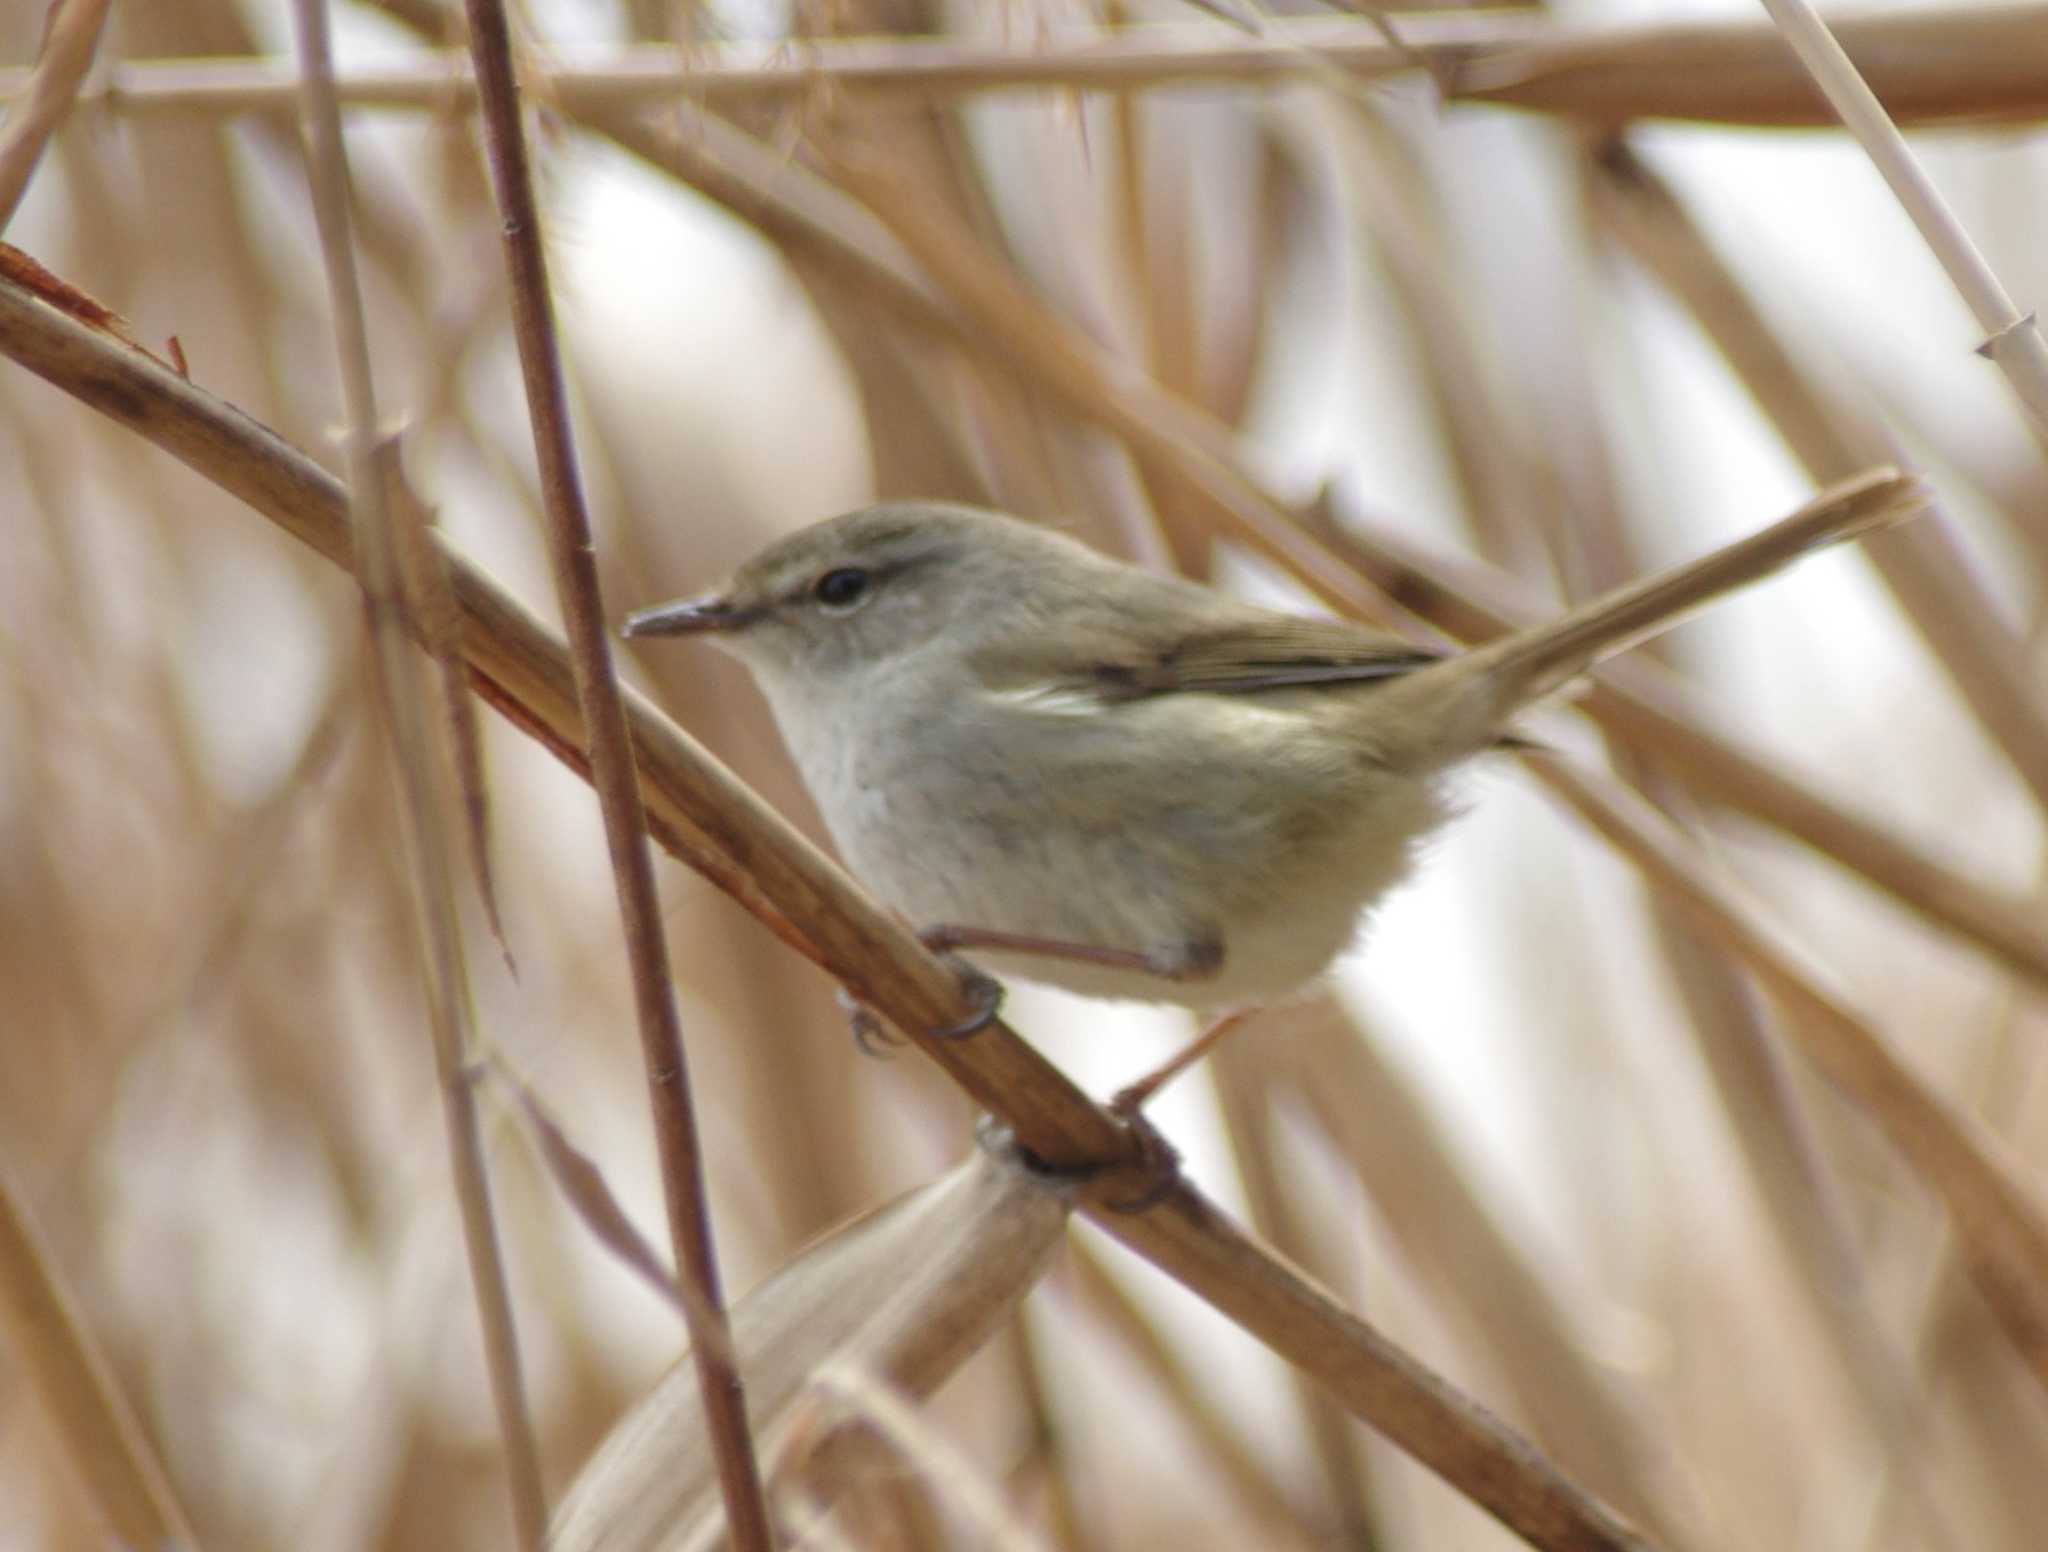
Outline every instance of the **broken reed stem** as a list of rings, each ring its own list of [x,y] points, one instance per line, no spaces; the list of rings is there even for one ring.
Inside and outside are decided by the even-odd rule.
[[[499,1427],[505,1443],[507,1479],[518,1543],[537,1552],[545,1541],[547,1517],[539,1460],[520,1364],[516,1328],[491,1199],[467,1056],[475,1046],[469,1021],[470,999],[452,871],[441,817],[451,810],[426,711],[426,690],[407,633],[413,629],[400,588],[398,539],[376,456],[379,435],[366,328],[355,264],[346,155],[334,91],[325,0],[296,0],[296,22],[302,63],[309,174],[333,319],[347,415],[348,512],[376,670],[377,699],[389,731],[401,842],[413,885],[414,925],[427,982],[426,999],[459,1208]]]
[[[2036,438],[2048,449],[2048,349],[2032,311],[2022,315],[1958,219],[1934,187],[1868,83],[1807,0],[1761,0],[1798,57],[1891,188],[1987,336],[1977,349],[2004,372],[2028,413]]]
[[[902,1029],[977,1102],[1000,1115],[1030,1152],[1056,1167],[1088,1172],[1084,1200],[1100,1225],[1326,1386],[1345,1407],[1536,1546],[1561,1552],[1645,1552],[1648,1542],[1489,1413],[1393,1345],[1271,1252],[1247,1238],[1184,1179],[1146,1213],[1106,1211],[1095,1203],[1129,1199],[1152,1171],[1132,1134],[999,1021],[967,1041],[918,1039],[970,1012],[953,973],[786,821],[642,697],[628,698],[649,806],[665,814],[664,842]],[[0,352],[159,446],[343,568],[351,566],[344,494],[335,481],[283,440],[131,345],[52,306],[14,280],[0,277]],[[437,533],[464,616],[463,649],[489,700],[581,774],[583,739],[564,642]]]
[[[1672,24],[1578,29],[1478,13],[1404,17],[1397,48],[1374,22],[1345,18],[1267,20],[1264,38],[1184,23],[1055,33],[1036,50],[979,46],[940,36],[614,49],[590,65],[535,70],[532,89],[573,115],[611,114],[689,101],[725,108],[793,103],[822,93],[921,106],[989,92],[1032,90],[1096,91],[1282,84],[1337,72],[1365,82],[1427,69],[1447,100],[1512,107],[1608,125],[1651,117],[1781,127],[1827,127],[1836,123],[1772,27],[1762,23]],[[1837,30],[1899,122],[2027,122],[2048,115],[2048,78],[2037,65],[2048,38],[2048,5],[1941,7],[1842,19]],[[297,86],[289,67],[273,59],[122,61],[80,92],[79,103],[119,116],[174,111],[234,114],[288,109]],[[458,112],[475,101],[464,55],[435,50],[406,63],[352,70],[337,82],[343,101],[352,104]],[[0,99],[12,100],[28,89],[29,71],[0,71]]]
[[[23,84],[5,94],[13,105],[0,132],[0,231],[4,231],[20,203],[50,138],[74,106],[94,56],[110,0],[59,0],[49,8],[40,56]]]
[[[731,1542],[741,1552],[771,1552],[774,1542],[723,1301],[702,1154],[625,709],[616,680],[589,519],[582,495],[512,59],[509,29],[501,0],[468,0],[466,8],[487,152],[499,209],[511,295],[511,312],[532,426],[551,560],[564,619],[580,717],[587,732],[590,779],[599,799],[622,920],[676,1269]]]

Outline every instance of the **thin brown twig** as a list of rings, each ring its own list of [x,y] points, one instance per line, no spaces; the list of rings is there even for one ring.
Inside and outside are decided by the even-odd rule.
[[[49,10],[41,53],[26,82],[5,94],[15,104],[0,131],[0,232],[5,230],[25,193],[49,140],[78,101],[85,77],[92,63],[110,0],[58,0]]]
[[[702,1153],[626,715],[614,668],[589,519],[581,488],[513,64],[509,27],[501,0],[469,0],[466,7],[481,113],[510,279],[512,324],[524,378],[556,590],[562,605],[580,715],[587,734],[591,781],[599,800],[617,890],[678,1279],[686,1294],[684,1310],[731,1540],[743,1552],[771,1552],[774,1542],[723,1301]]]
[[[998,1113],[1039,1160],[1088,1174],[1083,1198],[1101,1226],[1316,1378],[1351,1411],[1534,1545],[1559,1552],[1648,1548],[1643,1537],[1501,1423],[1338,1304],[1328,1293],[1242,1233],[1185,1180],[1143,1214],[1103,1209],[1100,1201],[1126,1201],[1151,1179],[1152,1165],[1130,1133],[999,1021],[968,1041],[928,1041],[917,1032],[946,1026],[969,1011],[953,973],[800,834],[641,697],[627,696],[649,807],[665,817],[661,839],[911,1036],[975,1101]],[[340,565],[351,565],[342,487],[291,446],[152,358],[0,278],[0,352],[154,443]],[[441,537],[464,616],[463,647],[490,700],[580,772],[582,735],[564,642]]]
[[[499,1427],[505,1443],[508,1486],[519,1545],[537,1552],[545,1540],[547,1513],[537,1448],[520,1363],[516,1328],[491,1199],[474,1093],[465,1069],[472,1040],[469,990],[451,865],[440,817],[451,810],[445,770],[434,754],[419,663],[407,639],[409,621],[401,587],[398,538],[377,456],[380,438],[351,222],[347,156],[334,89],[325,0],[296,0],[296,25],[303,68],[309,175],[332,311],[347,414],[348,508],[376,672],[378,702],[391,734],[392,774],[426,988],[428,1013],[458,1202]]]

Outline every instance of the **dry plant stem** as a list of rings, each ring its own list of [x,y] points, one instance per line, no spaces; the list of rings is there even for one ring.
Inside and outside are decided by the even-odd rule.
[[[590,777],[602,811],[632,979],[677,1275],[686,1295],[685,1314],[731,1539],[738,1552],[769,1552],[774,1543],[723,1304],[702,1156],[627,721],[613,666],[589,523],[578,472],[504,8],[499,0],[469,0],[466,7],[485,135],[510,279],[513,322],[534,436],[552,563],[564,617],[581,718],[587,733]]]
[[[1261,39],[1212,26],[1166,25],[1055,35],[1035,50],[979,47],[950,38],[822,39],[789,44],[630,48],[607,53],[601,64],[536,72],[535,87],[572,115],[621,112],[688,99],[722,107],[785,103],[829,91],[919,105],[1004,90],[1123,90],[1195,85],[1253,87],[1342,72],[1365,82],[1427,67],[1449,100],[1509,106],[1610,125],[1640,118],[1672,118],[1733,124],[1821,127],[1835,122],[1769,25],[1737,23],[1575,28],[1488,15],[1447,13],[1402,20],[1398,49],[1375,24],[1346,17],[1268,21]],[[2048,40],[2048,8],[2037,4],[1975,7],[1929,4],[1917,10],[1843,18],[1836,30],[1899,122],[2026,122],[2048,114],[2048,82],[2035,64]],[[121,115],[168,111],[248,112],[289,106],[296,82],[277,61],[251,60],[122,61],[78,100]],[[430,53],[413,62],[351,72],[339,84],[348,103],[441,110],[466,106],[473,94],[460,54]],[[27,90],[27,71],[0,71],[0,99]]]
[[[0,1338],[96,1511],[110,1544],[140,1548],[197,1548],[197,1544],[143,1432],[87,1332],[5,1175],[0,1173]]]
[[[2038,1204],[1997,1158],[1995,1142],[1937,1098],[1893,1056],[1872,1028],[1822,987],[1822,978],[1750,908],[1709,876],[1664,819],[1628,791],[1552,756],[1527,756],[1530,766],[1567,802],[1688,910],[1708,935],[1741,960],[1785,1015],[1787,1027],[1808,1059],[1872,1119],[1916,1172],[1946,1203],[1976,1285],[2041,1384],[2048,1385],[2048,1224]]]
[[[1144,1215],[1094,1209],[1102,1226],[1324,1383],[1352,1414],[1384,1433],[1536,1546],[1561,1550],[1645,1548],[1644,1539],[1489,1415],[1389,1343],[1293,1269],[1242,1234],[1185,1182]],[[627,698],[650,809],[662,817],[663,841],[905,1031],[939,1027],[971,1011],[953,973],[901,923],[869,902],[841,870],[640,696]],[[342,488],[295,449],[147,355],[58,311],[10,281],[0,280],[0,352],[145,437],[344,568],[352,564]],[[970,1040],[919,1044],[975,1101],[1001,1115],[1031,1152],[1057,1168],[1092,1170],[1089,1199],[1127,1200],[1146,1180],[1143,1153],[1131,1134],[1000,1022]],[[464,615],[463,647],[485,697],[580,772],[582,731],[562,641],[438,535]]]
[[[427,1006],[459,1207],[501,1435],[518,1542],[537,1552],[545,1539],[547,1515],[538,1455],[521,1371],[515,1325],[490,1196],[473,1089],[465,1072],[470,1045],[469,996],[452,869],[440,817],[452,810],[429,724],[419,662],[407,639],[409,621],[401,594],[397,541],[376,456],[379,437],[366,330],[354,259],[346,154],[334,92],[325,0],[296,0],[296,23],[304,69],[310,176],[346,402],[350,524],[375,662],[379,704],[390,732],[401,839],[413,885],[414,924],[427,978]]]
[[[2031,311],[2022,315],[1953,212],[1941,198],[1868,83],[1807,0],[1761,0],[1795,52],[1895,194],[1986,334],[1979,350],[2003,370],[2028,413],[2037,438],[2048,448],[2048,346]]]
[[[93,58],[110,0],[58,0],[49,8],[41,54],[24,89],[6,94],[14,104],[0,130],[0,232],[5,230],[27,188],[50,137],[71,110]]]

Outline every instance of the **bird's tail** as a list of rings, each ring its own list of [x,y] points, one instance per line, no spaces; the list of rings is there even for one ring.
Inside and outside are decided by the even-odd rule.
[[[1474,748],[1490,740],[1517,710],[1562,686],[1594,664],[1667,629],[1706,603],[1768,576],[1811,552],[1900,523],[1924,506],[1928,497],[1919,480],[1884,466],[1826,488],[1797,511],[1765,529],[1676,568],[1618,588],[1552,621],[1496,640],[1409,676],[1406,688],[1434,697],[1464,693],[1470,702],[1469,734]]]

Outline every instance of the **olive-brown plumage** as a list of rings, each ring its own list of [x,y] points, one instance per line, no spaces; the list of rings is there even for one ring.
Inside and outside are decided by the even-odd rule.
[[[1902,516],[1912,505],[1910,483],[1885,473],[1711,556],[1479,649],[1443,658],[1348,622],[1291,616],[1110,560],[1052,529],[952,504],[888,503],[819,523],[766,548],[712,595],[634,614],[629,635],[706,633],[749,666],[848,865],[880,897],[922,928],[945,925],[1079,952],[975,953],[975,958],[1087,994],[1219,1008],[1272,1000],[1317,975],[1351,942],[1363,912],[1405,874],[1416,842],[1447,817],[1439,782],[1446,768],[1498,742],[1518,708],[1710,598],[1764,576],[1805,552]]]

